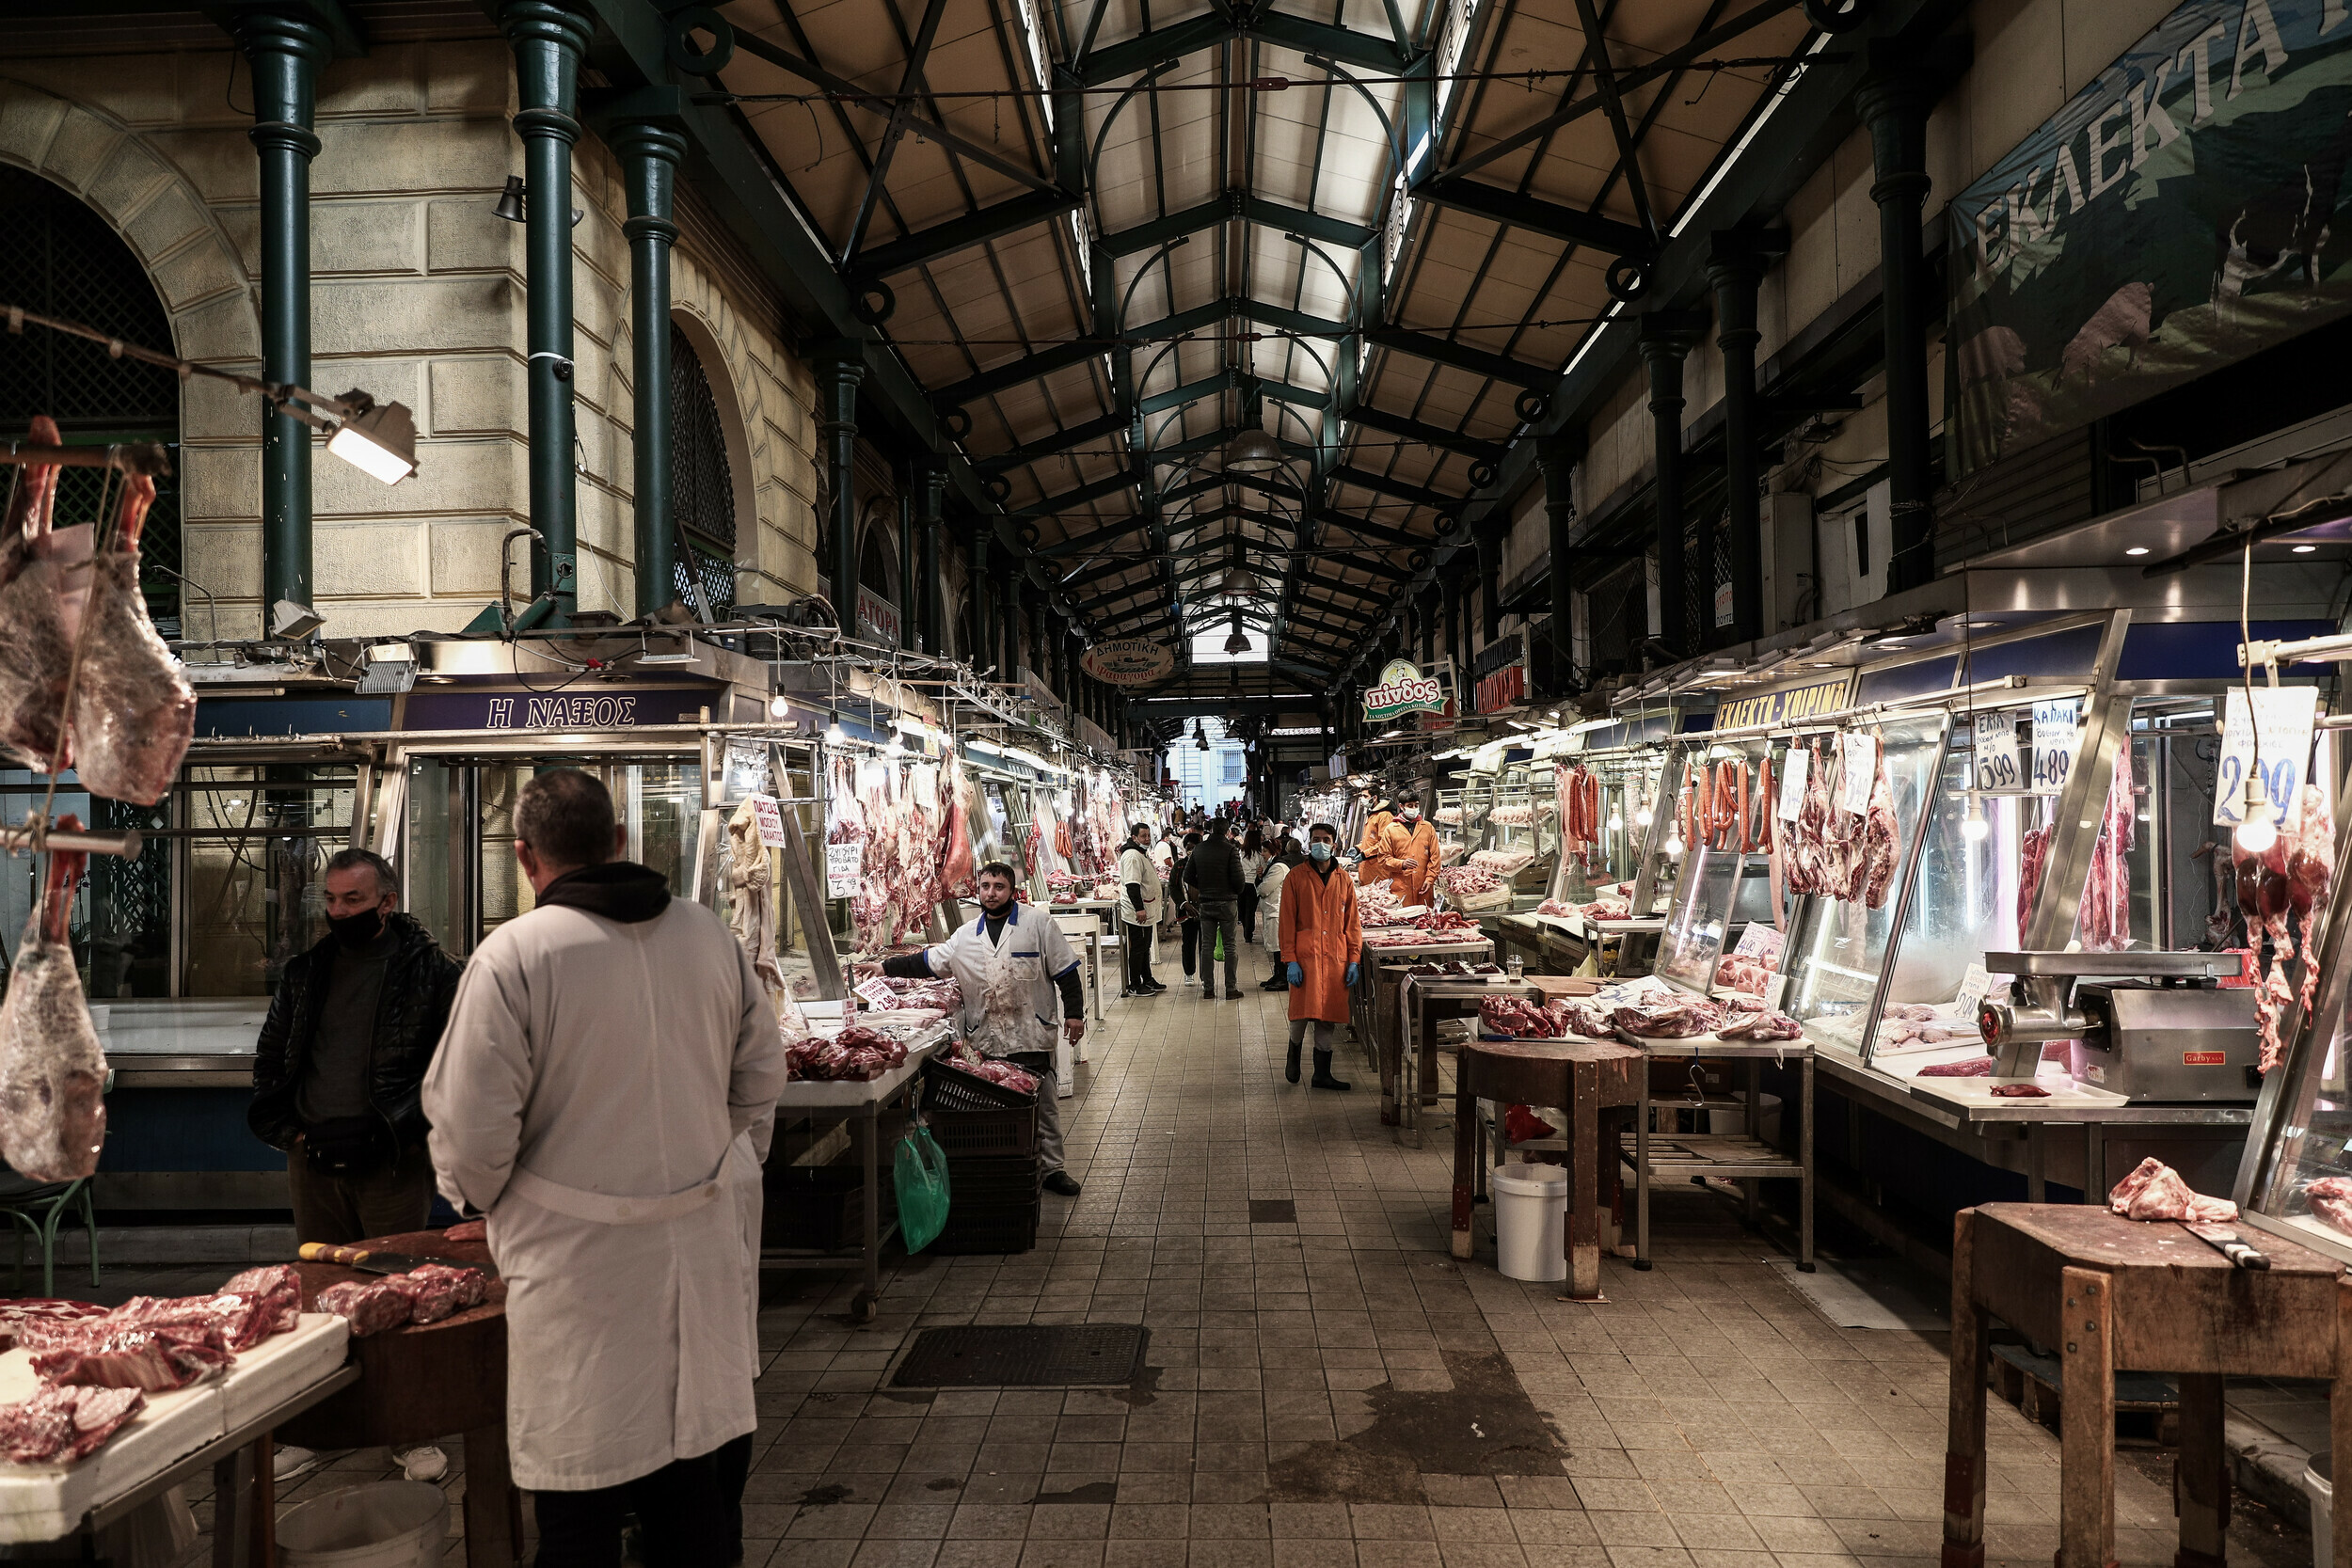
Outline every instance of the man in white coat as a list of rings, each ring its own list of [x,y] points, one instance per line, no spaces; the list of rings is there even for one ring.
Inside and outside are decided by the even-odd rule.
[[[671,895],[658,873],[616,859],[622,839],[609,793],[588,774],[562,768],[532,779],[515,806],[516,856],[537,898],[533,910],[494,930],[469,960],[422,1093],[438,1186],[453,1203],[488,1213],[488,1244],[507,1286],[509,1446],[515,1481],[536,1495],[541,1568],[609,1568],[618,1563],[623,1515],[638,1514],[648,1568],[726,1563],[733,1548],[716,1450],[755,1429],[756,1346],[746,1301],[755,1286],[727,1162],[743,1157],[739,1138],[770,1115],[787,1074],[776,1018],[746,952],[716,914]]]
[[[1135,823],[1128,843],[1118,857],[1118,879],[1122,892],[1120,937],[1125,965],[1125,981],[1121,996],[1145,997],[1160,994],[1167,990],[1152,974],[1153,938],[1161,914],[1163,879],[1153,856],[1150,825]]]

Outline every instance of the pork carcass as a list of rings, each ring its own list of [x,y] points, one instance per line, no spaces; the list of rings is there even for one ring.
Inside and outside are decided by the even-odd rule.
[[[2130,1219],[2143,1221],[2180,1221],[2189,1223],[2219,1223],[2234,1220],[2239,1213],[2234,1202],[2196,1194],[2172,1168],[2151,1155],[2115,1185],[2108,1197],[2110,1211]]]
[[[39,1182],[86,1179],[95,1171],[107,1118],[102,1092],[106,1072],[103,1052],[94,1031],[68,933],[73,892],[87,859],[85,853],[52,850],[41,898],[24,930],[0,1013],[0,1158],[17,1172]],[[57,826],[78,832],[79,820],[69,813]]]
[[[44,1386],[24,1401],[0,1407],[0,1452],[16,1464],[72,1464],[93,1452],[145,1408],[145,1394],[135,1388]]]
[[[2021,836],[2021,863],[2018,887],[2016,914],[2018,940],[2022,943],[2026,939],[2033,905],[2047,864],[2053,824],[2026,830]]]
[[[1848,885],[1847,899],[1860,901],[1872,910],[1883,907],[1891,888],[1899,851],[1898,824],[1892,806],[1891,794],[1883,744],[1873,748],[1876,757],[1876,770]]]
[[[2136,840],[2136,797],[2129,745],[2118,746],[2101,827],[2083,894],[2078,933],[2083,949],[2097,952],[2122,951],[2130,946],[2130,875],[2128,854]]]
[[[111,542],[93,557],[80,667],[72,681],[73,701],[71,741],[79,782],[98,796],[151,806],[167,792],[193,736],[196,698],[191,687],[151,624],[139,585],[139,536],[157,490],[151,478],[138,474],[127,482],[119,524]]]
[[[33,769],[46,772],[68,763],[64,743],[66,689],[76,626],[71,617],[63,572],[70,541],[52,528],[59,471],[54,465],[24,467],[12,492],[4,526],[0,526],[0,745]],[[61,437],[53,419],[40,415],[32,420],[29,439],[36,444],[57,445]],[[87,531],[69,531],[87,551]]]

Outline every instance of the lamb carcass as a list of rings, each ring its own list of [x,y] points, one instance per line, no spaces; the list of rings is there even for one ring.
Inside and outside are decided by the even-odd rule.
[[[15,486],[0,535],[0,745],[33,769],[46,771],[64,767],[65,691],[76,626],[70,617],[62,569],[70,542],[52,529],[59,470],[53,465],[24,467]],[[36,444],[56,445],[61,437],[53,419],[41,415],[32,420],[29,439]],[[66,531],[78,536],[87,550],[87,530]]]
[[[1858,899],[1870,909],[1883,908],[1891,887],[1899,851],[1898,824],[1892,806],[1891,794],[1883,744],[1873,748],[1876,757],[1876,770],[1846,895],[1850,900]]]
[[[2138,1221],[2179,1221],[2188,1223],[2220,1223],[2235,1219],[2239,1213],[2234,1202],[2196,1194],[2177,1172],[2152,1155],[2116,1184],[2109,1194],[2108,1206],[2113,1212]]]
[[[43,893],[24,930],[0,1013],[0,1156],[17,1172],[39,1182],[86,1179],[95,1171],[107,1119],[102,1091],[106,1072],[103,1052],[94,1031],[68,933],[73,893],[87,861],[86,853],[52,850]],[[69,814],[56,824],[65,831],[79,831],[79,819]]]
[[[2083,895],[2079,937],[2085,951],[2122,951],[2130,945],[2130,877],[2128,854],[2136,840],[2136,798],[2129,745],[2119,745],[2100,830]]]
[[[2312,934],[2314,911],[2323,908],[2334,873],[2334,819],[2326,792],[2316,784],[2305,784],[2298,831],[2288,856],[2288,895],[2292,914],[2303,924],[2305,962],[2298,1000],[2302,1017],[2309,1019],[2318,978],[2317,952]]]
[[[193,736],[196,699],[192,689],[152,626],[139,586],[139,535],[157,491],[152,478],[138,474],[128,481],[115,537],[93,558],[80,669],[74,677],[71,739],[77,777],[98,796],[151,806],[167,792]]]

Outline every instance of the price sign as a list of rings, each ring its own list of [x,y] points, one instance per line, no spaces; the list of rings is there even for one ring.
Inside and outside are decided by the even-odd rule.
[[[827,843],[825,848],[828,897],[850,897],[856,895],[862,875],[862,842],[854,841],[841,844]]]
[[[852,992],[877,1008],[887,1008],[894,997],[892,989],[883,977],[878,976],[855,988]]]
[[[1736,956],[1752,958],[1768,964],[1777,964],[1785,943],[1785,935],[1777,928],[1760,922],[1750,922],[1734,950]]]
[[[1791,745],[1785,755],[1776,816],[1782,820],[1796,820],[1801,814],[1812,752],[1807,749]]]
[[[2032,793],[2054,794],[2061,791],[2071,768],[2078,740],[2077,702],[2072,698],[2034,705],[2032,723],[2033,752],[2030,766],[2030,789]]]
[[[1779,1008],[1783,1004],[1788,976],[1781,974],[1775,974],[1768,977],[1765,996],[1768,1007]]]
[[[1967,965],[1955,1000],[1956,1010],[1963,1018],[1973,1019],[1979,1006],[1994,987],[1994,977],[1982,964],[1972,962]]]
[[[1979,792],[2014,792],[2024,790],[2025,777],[2018,746],[2014,715],[2004,712],[1976,715],[1974,732],[1974,787]]]
[[[2234,827],[2243,819],[2247,775],[2256,767],[2281,834],[2292,834],[2299,825],[2299,803],[2316,716],[2316,687],[2255,687],[2250,712],[2242,689],[2228,692],[2213,816],[2216,825]]]
[[[1840,738],[1843,763],[1838,803],[1846,812],[1860,814],[1867,811],[1876,771],[1877,743],[1873,736],[1862,731],[1849,731]]]
[[[771,796],[755,795],[749,798],[761,845],[769,848],[786,847],[787,839],[779,802]]]

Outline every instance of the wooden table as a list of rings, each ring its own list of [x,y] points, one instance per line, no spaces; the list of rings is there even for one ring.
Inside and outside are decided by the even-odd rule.
[[[473,1568],[513,1568],[522,1560],[521,1497],[510,1476],[506,1423],[507,1359],[503,1281],[494,1275],[485,1303],[431,1324],[412,1325],[350,1341],[359,1381],[278,1427],[281,1441],[320,1449],[412,1446],[461,1433],[467,1476],[463,1504],[468,1563]],[[373,1238],[358,1245],[494,1270],[486,1243],[452,1242],[439,1230]],[[305,1310],[310,1309],[318,1292],[332,1284],[382,1277],[338,1265],[301,1262]]]
[[[2058,1347],[2062,1370],[2060,1541],[2056,1568],[2106,1568],[2113,1562],[2114,1374],[2118,1369],[2175,1373],[2181,1387],[2181,1441],[2174,1492],[2180,1525],[2179,1568],[2218,1568],[2224,1560],[2231,1469],[2222,1433],[2224,1378],[2228,1375],[2333,1379],[2332,1429],[2335,1452],[2352,1452],[2352,1285],[2334,1260],[2271,1234],[2254,1237],[2273,1265],[2266,1271],[2243,1271],[2175,1223],[2136,1223],[2089,1206],[1996,1203],[1959,1212],[1955,1235],[1944,1568],[1979,1568],[1984,1560],[1988,1327],[1995,1317],[2035,1341]],[[2332,1554],[2337,1568],[2352,1568],[2352,1507],[2334,1514]]]
[[[1466,1259],[1472,1256],[1471,1204],[1486,1157],[1478,1132],[1476,1102],[1481,1097],[1504,1103],[1555,1106],[1567,1113],[1570,1176],[1565,1243],[1570,1297],[1598,1298],[1603,1196],[1613,1190],[1616,1178],[1619,1111],[1637,1104],[1645,1083],[1646,1062],[1641,1050],[1614,1042],[1470,1040],[1458,1053],[1452,1226],[1452,1256]]]

